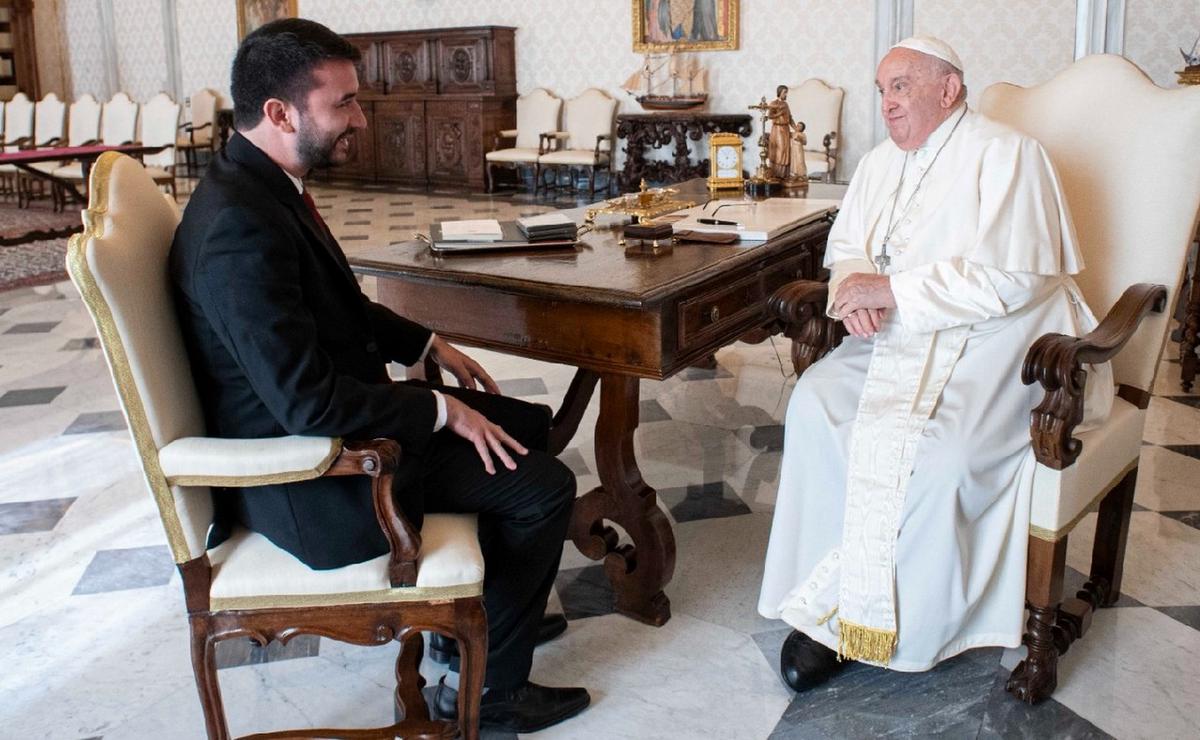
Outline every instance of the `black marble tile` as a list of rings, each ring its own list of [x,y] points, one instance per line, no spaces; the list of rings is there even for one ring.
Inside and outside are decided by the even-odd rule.
[[[639,401],[639,424],[664,421],[670,421],[672,418],[663,406],[656,399],[648,399]]]
[[[127,429],[127,423],[121,411],[106,411],[104,412],[92,412],[80,414],[68,427],[62,434],[66,435],[113,431]]]
[[[506,396],[517,397],[522,397],[547,394],[548,390],[542,378],[519,378],[496,381],[502,394]]]
[[[572,620],[609,614],[615,612],[615,597],[602,565],[593,565],[580,568],[562,570],[556,575],[555,587],[567,619]]]
[[[55,527],[75,500],[75,497],[18,502],[0,503],[0,535],[20,534],[49,531]]]
[[[20,334],[47,333],[53,330],[61,322],[57,321],[51,322],[31,322],[15,324],[3,333],[7,334]]]
[[[786,625],[780,628],[769,630],[753,634],[752,638],[763,654],[770,666],[777,671],[780,665],[779,661],[781,648],[788,635],[792,632],[792,628]]]
[[[1137,512],[1152,511],[1146,507],[1134,502],[1131,507],[1131,511]]]
[[[975,738],[982,724],[984,711],[994,685],[1000,649],[985,649],[966,652],[922,673],[904,673],[858,663],[852,664],[825,685],[795,696],[771,735],[772,739],[915,737]]]
[[[42,405],[50,403],[65,390],[65,386],[34,388],[11,390],[0,396],[0,408],[35,405]]]
[[[388,204],[390,206],[411,206],[415,203],[412,201],[389,201]]]
[[[346,235],[339,237],[339,241],[360,241],[369,239],[369,235]]]
[[[1166,511],[1158,513],[1197,529],[1200,529],[1200,511]]]
[[[591,475],[591,471],[580,451],[576,448],[567,448],[558,455],[558,459],[566,465],[576,476]]]
[[[216,665],[218,670],[240,666],[278,662],[293,659],[318,656],[320,638],[315,635],[298,635],[285,644],[278,641],[271,641],[264,647],[251,640],[243,638],[233,638],[216,643]]]
[[[8,312],[11,309],[5,308],[0,308],[0,316],[1,316]]]
[[[985,706],[978,738],[999,739],[1019,738],[1023,740],[1041,740],[1048,737],[1057,740],[1100,740],[1112,737],[1052,697],[1032,706],[1019,701],[1004,689],[1010,674],[1006,669],[999,668]]]
[[[346,221],[345,224],[346,226],[357,225],[371,225],[373,222],[370,220],[359,220],[355,221]]]
[[[371,213],[375,209],[369,208],[350,208],[345,210],[348,213]]]
[[[355,198],[350,198],[349,201],[352,202],[371,202],[375,199],[372,197],[357,197]]]
[[[1087,575],[1069,566],[1064,566],[1063,599],[1074,597],[1088,579]],[[1126,594],[1122,593],[1113,607],[1135,607],[1146,606],[1139,601]]]
[[[446,210],[455,209],[459,207],[455,205],[431,205],[427,207],[431,210]]]
[[[1200,606],[1169,606],[1165,607],[1153,607],[1164,614],[1196,630],[1200,630]]]
[[[390,218],[415,217],[416,213],[413,211],[405,211],[403,212],[394,212],[386,215]]]
[[[69,340],[60,350],[85,350],[96,349],[100,347],[99,339],[93,337],[77,338]]]
[[[1190,406],[1194,408],[1200,408],[1200,395],[1180,395],[1176,396],[1162,396],[1171,401]]]
[[[1163,445],[1164,448],[1195,459],[1200,459],[1200,444],[1190,444],[1186,445]],[[2,405],[2,398],[0,398],[0,405]]]
[[[716,481],[703,484],[672,488],[660,489],[657,494],[667,506],[673,517],[678,523],[742,515],[750,513],[750,509],[724,481]]]
[[[175,568],[167,546],[147,546],[134,548],[105,550],[97,551],[73,591],[73,595],[91,594],[158,586],[168,583]]]
[[[784,425],[765,425],[752,428],[748,441],[753,449],[765,451],[782,451],[784,444]]]
[[[721,365],[718,365],[714,368],[689,367],[680,372],[677,377],[685,381],[708,380],[734,377],[732,373]]]

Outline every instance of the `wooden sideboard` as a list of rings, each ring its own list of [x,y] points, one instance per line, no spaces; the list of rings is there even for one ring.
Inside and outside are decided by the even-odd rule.
[[[516,92],[514,38],[515,27],[483,26],[344,35],[363,54],[358,67],[360,86],[359,98],[369,128],[355,137],[349,162],[321,173],[324,177],[421,185],[436,184],[483,188],[485,181],[484,151],[500,130],[514,128]]]

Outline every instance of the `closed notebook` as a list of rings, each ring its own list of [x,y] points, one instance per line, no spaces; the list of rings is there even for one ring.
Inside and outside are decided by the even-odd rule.
[[[577,243],[577,236],[573,233],[568,237],[546,240],[532,241],[522,233],[515,221],[500,221],[501,237],[494,241],[467,242],[455,240],[445,240],[442,235],[442,223],[433,224],[430,231],[430,248],[439,253],[523,249],[534,249],[571,246]]]

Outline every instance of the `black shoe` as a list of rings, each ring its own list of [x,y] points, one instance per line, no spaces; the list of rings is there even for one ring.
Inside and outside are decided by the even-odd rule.
[[[442,664],[448,664],[452,657],[459,656],[457,641],[437,633],[433,633],[430,640],[429,655],[433,661]],[[568,623],[564,615],[560,614],[545,614],[542,619],[539,627],[536,645],[540,645],[551,640],[560,635],[567,629]]]
[[[782,646],[780,657],[780,668],[783,681],[796,692],[802,692],[823,684],[844,669],[851,661],[839,661],[836,652],[821,644],[799,631],[793,630]]]
[[[480,707],[480,727],[519,733],[529,733],[541,730],[574,716],[584,710],[590,703],[590,695],[585,688],[565,688],[547,687],[528,681],[522,686],[507,690],[490,689],[482,697]],[[445,685],[443,677],[436,690],[432,709],[435,719],[456,720],[458,692]]]

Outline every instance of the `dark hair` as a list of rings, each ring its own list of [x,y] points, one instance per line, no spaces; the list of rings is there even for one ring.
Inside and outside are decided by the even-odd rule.
[[[269,98],[277,98],[302,108],[309,92],[315,87],[311,70],[325,60],[344,60],[358,62],[362,56],[357,48],[324,25],[306,19],[286,18],[265,24],[247,36],[238,47],[231,71],[231,89],[234,106],[234,126],[242,131],[257,126],[263,116],[263,105]]]
[[[787,85],[778,85],[776,92],[776,96],[779,97],[781,96],[783,92],[790,90]]]

